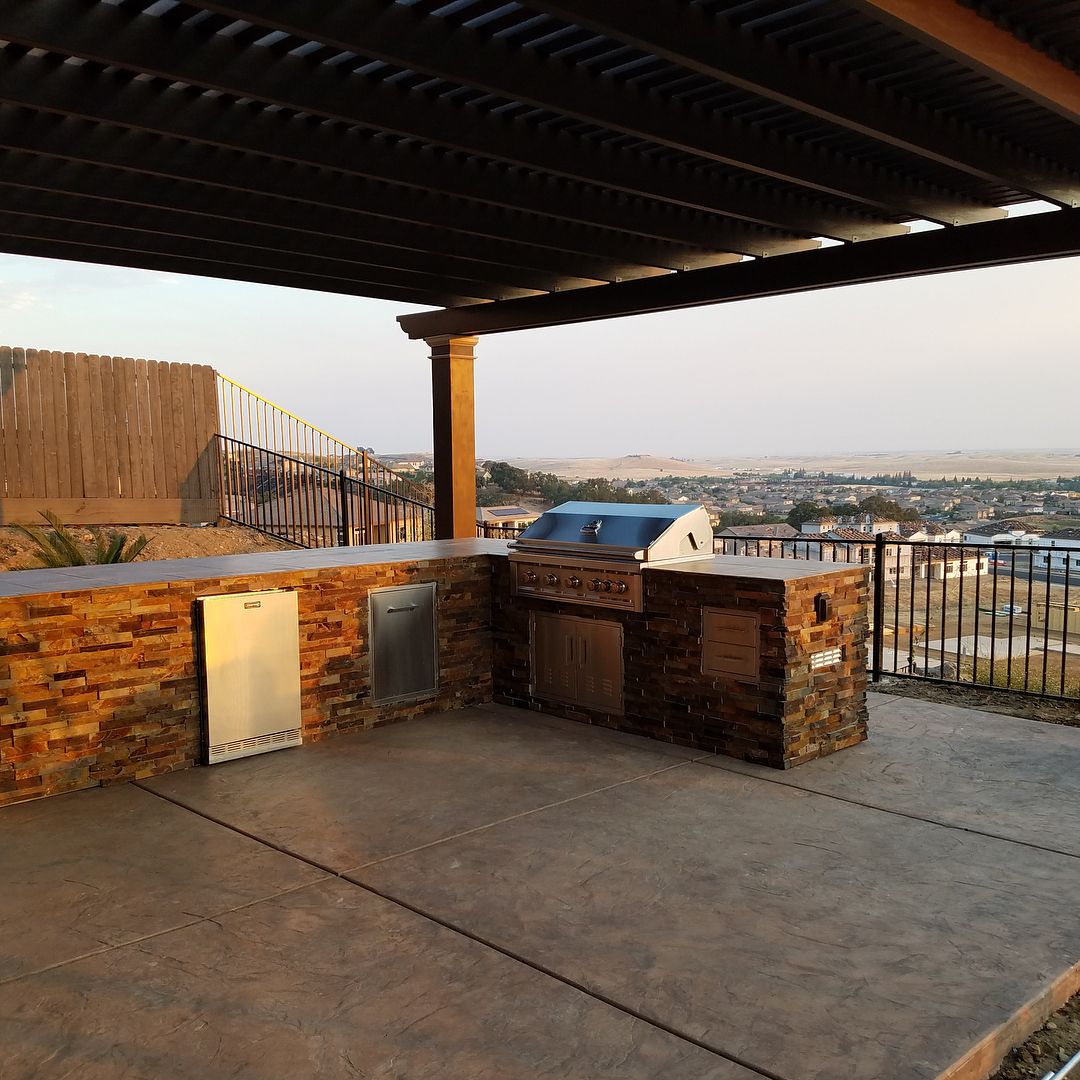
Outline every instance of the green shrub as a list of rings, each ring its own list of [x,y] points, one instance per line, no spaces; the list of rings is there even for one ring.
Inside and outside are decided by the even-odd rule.
[[[144,534],[130,544],[125,534],[114,531],[107,538],[96,528],[90,529],[93,539],[93,547],[88,551],[79,543],[69,529],[62,523],[53,511],[41,511],[41,515],[52,527],[52,532],[46,532],[39,527],[16,524],[12,527],[30,540],[37,549],[34,556],[38,559],[39,567],[25,567],[21,569],[69,567],[92,564],[113,564],[133,561],[146,547],[150,541]]]

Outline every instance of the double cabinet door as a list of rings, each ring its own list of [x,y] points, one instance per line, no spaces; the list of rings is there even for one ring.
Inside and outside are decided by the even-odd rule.
[[[533,612],[530,621],[532,692],[533,697],[566,703],[611,713],[623,713],[623,630],[621,624],[578,617]]]

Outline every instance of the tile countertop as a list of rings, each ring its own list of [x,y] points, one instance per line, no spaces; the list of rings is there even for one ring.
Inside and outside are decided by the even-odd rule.
[[[256,575],[324,569],[339,566],[364,566],[398,564],[487,555],[506,555],[506,540],[466,539],[349,547],[338,547],[166,560],[154,560],[131,563],[22,571],[0,572],[0,598],[79,591],[97,588],[123,587],[129,585],[246,577]]]
[[[713,555],[678,563],[647,568],[648,572],[662,572],[669,571],[677,573],[759,580],[784,581],[830,576],[835,573],[871,569],[869,564],[738,556]]]
[[[337,547],[196,558],[146,561],[121,564],[5,572],[0,575],[0,598],[60,593],[141,584],[233,578],[346,566],[374,566],[480,556],[507,556],[508,550],[506,540],[464,539],[350,547]],[[649,568],[649,572],[671,572],[776,581],[812,578],[861,568],[861,564],[832,563],[717,555],[671,565]]]

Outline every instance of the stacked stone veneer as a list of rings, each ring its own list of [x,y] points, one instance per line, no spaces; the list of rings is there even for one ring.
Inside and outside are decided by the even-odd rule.
[[[496,700],[785,769],[866,739],[867,570],[857,567],[784,582],[657,569],[645,571],[645,611],[636,613],[509,597],[509,568],[501,561],[495,566],[493,587],[494,695]],[[530,609],[623,623],[624,634],[625,710],[622,716],[532,699],[528,628]],[[702,675],[702,607],[714,607],[759,613],[760,623],[761,679],[757,684]],[[814,652],[841,647],[842,662],[819,671],[810,670]],[[815,597],[824,591],[833,599],[833,617],[819,624],[815,611]]]
[[[0,600],[0,805],[92,786],[114,784],[194,765],[200,752],[200,696],[192,621],[196,596],[286,588],[299,593],[303,741],[310,742],[417,714],[457,708],[491,699],[490,557],[470,556],[437,560],[244,575],[243,579],[223,578],[74,590]],[[441,672],[438,696],[417,702],[374,708],[371,703],[367,640],[367,592],[374,587],[436,580]]]

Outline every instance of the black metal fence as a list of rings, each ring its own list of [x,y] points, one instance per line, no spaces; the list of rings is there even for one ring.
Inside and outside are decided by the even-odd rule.
[[[510,540],[515,539],[525,530],[521,527],[486,523],[477,523],[477,536],[482,538],[503,539]]]
[[[1043,696],[1076,699],[1080,691],[1080,550],[1054,546],[895,541],[879,536],[873,541],[845,541],[802,536],[796,538],[716,537],[717,553],[743,556],[819,560],[829,563],[865,564],[871,567],[873,584],[872,653],[873,679],[886,675],[999,688]]]
[[[434,535],[433,507],[397,492],[362,481],[341,470],[336,471],[282,453],[218,435],[221,452],[222,517],[306,548],[403,542],[432,539]]]

